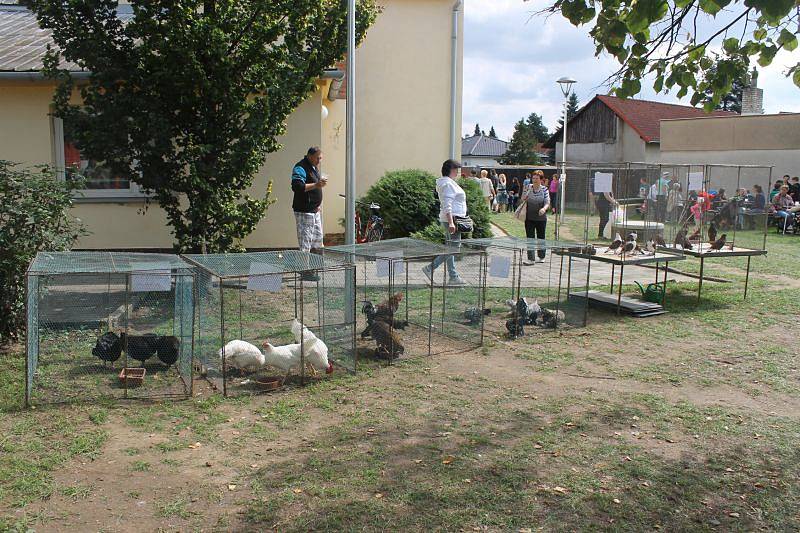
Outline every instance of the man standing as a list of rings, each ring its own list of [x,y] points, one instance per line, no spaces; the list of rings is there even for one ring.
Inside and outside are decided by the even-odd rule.
[[[319,167],[322,160],[322,150],[315,146],[308,149],[306,156],[293,167],[291,181],[291,188],[294,193],[294,197],[292,206],[294,211],[299,249],[308,252],[323,248],[323,231],[321,214],[322,190],[328,182],[320,176]],[[302,279],[308,281],[316,281],[318,277],[309,272],[304,272]]]
[[[495,191],[491,181],[486,170],[481,170],[481,176],[478,182],[480,188],[483,196],[488,206],[491,210],[492,201],[495,195]]]

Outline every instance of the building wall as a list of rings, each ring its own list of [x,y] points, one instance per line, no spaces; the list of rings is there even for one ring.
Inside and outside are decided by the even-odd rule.
[[[779,114],[724,117],[661,121],[661,160],[666,163],[676,163],[758,165],[774,166],[773,178],[787,174],[800,176],[800,114]]]
[[[617,117],[617,122],[613,129],[616,133],[616,139],[608,142],[567,143],[567,162],[582,163],[588,163],[592,162],[605,163],[646,162],[657,162],[659,152],[658,143],[645,143],[637,132]],[[557,141],[555,155],[557,161],[561,161],[562,143]]]
[[[436,174],[449,154],[450,110],[451,0],[382,0],[383,9],[356,55],[357,83],[357,193],[362,194],[389,169],[423,168]],[[262,197],[269,181],[273,181],[273,197],[276,201],[269,209],[266,217],[244,242],[247,247],[262,248],[296,247],[297,243],[291,204],[290,175],[293,163],[302,158],[309,146],[320,145],[325,153],[321,169],[329,178],[323,210],[325,233],[339,233],[343,231],[340,221],[344,216],[344,200],[337,195],[344,192],[346,123],[344,100],[327,101],[328,83],[319,82],[317,91],[288,117],[286,134],[281,138],[282,150],[268,156],[249,192]],[[45,83],[0,82],[0,157],[26,165],[54,163],[53,143],[49,113],[53,87]],[[173,240],[163,212],[155,203],[146,207],[143,199],[129,202],[78,203],[73,211],[88,227],[91,234],[79,241],[78,248],[170,248]],[[460,150],[461,114],[461,77],[459,73],[458,88],[456,142]],[[329,109],[328,119],[321,120],[321,105]],[[463,57],[463,37],[459,42],[459,68]]]

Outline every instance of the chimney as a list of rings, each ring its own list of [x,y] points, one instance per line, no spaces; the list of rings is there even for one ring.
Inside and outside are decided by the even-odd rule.
[[[763,106],[763,89],[757,87],[758,72],[754,67],[752,74],[748,78],[748,83],[742,90],[741,113],[743,115],[755,115],[764,113]]]

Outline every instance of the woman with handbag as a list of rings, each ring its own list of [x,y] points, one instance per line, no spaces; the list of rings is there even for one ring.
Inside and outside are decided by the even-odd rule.
[[[471,233],[473,228],[473,222],[467,215],[467,209],[466,194],[463,189],[456,181],[461,165],[458,161],[448,160],[443,163],[442,170],[442,177],[437,180],[436,188],[440,204],[440,213],[439,220],[445,231],[446,244],[458,247],[462,237],[462,233]],[[446,261],[448,277],[448,285],[455,286],[466,285],[455,268],[455,258],[453,254],[437,256],[430,265],[423,267],[423,272],[430,281],[436,268]]]
[[[550,198],[548,188],[543,186],[541,178],[543,176],[535,172],[532,176],[530,187],[522,198],[522,205],[525,209],[524,219],[525,223],[526,237],[530,239],[546,239],[546,232],[547,214],[551,207]],[[530,248],[527,252],[527,261],[523,262],[526,266],[534,263],[534,250]],[[535,251],[539,258],[535,261],[543,264],[546,254],[545,249],[542,248]]]

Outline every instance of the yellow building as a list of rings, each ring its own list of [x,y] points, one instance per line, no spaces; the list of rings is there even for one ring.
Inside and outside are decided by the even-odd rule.
[[[461,1],[445,0],[380,0],[383,9],[356,54],[357,117],[356,121],[357,191],[359,196],[387,170],[403,168],[422,168],[435,173],[460,143],[463,42]],[[332,69],[317,81],[317,90],[288,117],[286,134],[281,138],[282,150],[269,155],[257,175],[251,193],[262,196],[270,179],[274,181],[273,194],[277,201],[244,244],[250,248],[297,247],[291,206],[290,175],[292,166],[312,144],[321,146],[325,155],[321,171],[330,177],[323,206],[325,233],[341,233],[345,201],[338,195],[344,191],[346,124],[344,90],[338,87],[343,71]],[[42,54],[49,38],[38,26],[33,15],[20,6],[0,5],[0,158],[26,165],[49,164],[62,168],[76,156],[64,141],[62,124],[49,115],[54,85],[39,74]],[[90,234],[79,241],[78,249],[170,249],[173,239],[162,210],[154,203],[145,209],[145,198],[134,185],[110,179],[98,179],[78,200],[73,213],[87,225]]]

